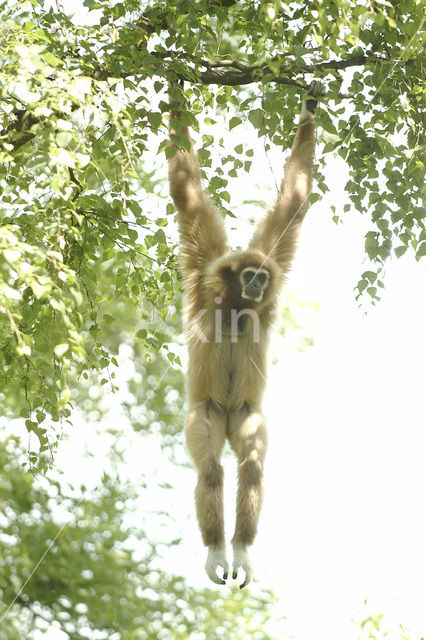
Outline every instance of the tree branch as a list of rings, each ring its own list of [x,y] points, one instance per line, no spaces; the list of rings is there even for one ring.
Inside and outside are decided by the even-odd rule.
[[[182,80],[191,81],[195,79],[204,84],[212,84],[232,86],[242,86],[258,81],[266,76],[271,75],[271,81],[281,84],[295,86],[307,91],[310,86],[303,81],[290,76],[301,72],[312,73],[328,70],[337,71],[356,66],[361,66],[371,63],[393,62],[387,58],[376,56],[359,55],[343,60],[335,60],[310,64],[305,64],[291,60],[287,60],[281,65],[279,73],[273,72],[268,64],[263,64],[248,66],[236,60],[228,60],[210,61],[186,54],[175,52],[150,52],[154,58],[159,58],[165,61],[178,58],[188,63],[188,72],[181,70],[178,77]],[[352,94],[339,93],[338,98],[343,99],[351,98]],[[164,65],[154,66],[153,71],[164,72]],[[279,59],[292,56],[291,52],[286,52]],[[199,71],[198,66],[204,67],[206,71]],[[275,62],[279,58],[274,58],[271,62]]]
[[[36,117],[29,113],[28,113],[26,109],[21,109],[15,112],[16,118],[0,132],[1,137],[5,139],[3,142],[7,142],[13,145],[13,150],[16,150],[30,140],[36,136],[31,130],[31,127],[39,121]],[[13,132],[19,135],[12,140],[7,140],[7,135]],[[0,139],[0,147],[2,146],[2,142]]]
[[[279,84],[297,87],[306,93],[310,87],[303,80],[293,77],[301,73],[312,73],[324,71],[337,71],[356,66],[371,64],[395,62],[394,60],[377,55],[360,55],[341,60],[336,60],[306,64],[288,59],[293,55],[290,51],[272,59],[270,63],[249,66],[237,60],[228,59],[212,61],[206,60],[189,54],[169,51],[159,52],[149,52],[152,59],[157,61],[151,63],[151,70],[154,75],[164,76],[164,71],[168,69],[168,61],[179,59],[186,63],[188,69],[179,71],[178,78],[186,81],[229,86],[242,86],[257,82],[269,75],[271,80]],[[20,110],[15,120],[6,127],[1,134],[2,138],[13,132],[20,134],[11,143],[15,151],[36,135],[30,130],[34,124],[40,120],[24,110]],[[104,67],[100,67],[94,71],[93,76],[98,79],[104,79],[117,76],[116,72]],[[272,71],[269,64],[281,60],[284,56],[286,60],[281,64],[278,75]],[[121,77],[135,77],[139,75],[133,71],[117,74]],[[349,99],[354,96],[350,93],[338,93],[338,99]],[[230,6],[232,0],[222,0],[222,5]],[[217,1],[212,4],[221,4]],[[203,71],[198,68],[203,67]]]

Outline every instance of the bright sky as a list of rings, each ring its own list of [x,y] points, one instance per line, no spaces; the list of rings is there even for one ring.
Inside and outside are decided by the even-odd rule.
[[[357,308],[352,290],[363,270],[363,236],[369,224],[354,213],[343,214],[345,173],[337,160],[328,165],[327,182],[335,191],[331,197],[312,207],[304,226],[299,248],[287,291],[296,291],[302,301],[319,303],[319,313],[306,316],[298,309],[294,309],[301,325],[307,324],[316,344],[302,353],[293,347],[291,338],[276,337],[271,350],[276,364],[271,367],[264,405],[270,428],[270,442],[266,465],[266,494],[259,534],[252,553],[257,585],[274,590],[280,598],[274,615],[287,617],[281,627],[297,640],[352,640],[359,637],[359,628],[354,622],[370,614],[385,613],[383,627],[390,632],[390,639],[398,638],[401,623],[412,640],[426,634],[426,521],[425,510],[426,464],[425,383],[426,343],[426,267],[409,258],[389,262],[383,301],[376,307]],[[129,432],[128,474],[137,479],[141,466],[151,477],[172,480],[173,490],[166,492],[153,488],[141,505],[141,518],[148,508],[168,508],[176,521],[176,534],[185,533],[182,545],[165,551],[164,569],[184,575],[193,585],[214,587],[204,573],[205,552],[197,528],[192,500],[195,473],[172,466],[156,442]],[[108,450],[110,440],[94,436],[92,427],[82,423],[72,431],[70,441],[62,443],[56,464],[79,482],[97,482]],[[239,203],[251,194],[260,197],[254,183],[274,184],[261,144],[251,176],[231,186],[232,207],[238,216],[238,228],[233,237],[240,245],[242,228],[249,229]],[[235,464],[230,456],[225,460],[226,478],[227,532],[230,539],[234,520]],[[80,457],[86,441],[98,451],[97,465]],[[281,179],[282,153],[269,156],[277,180]],[[330,204],[336,204],[344,220],[338,227],[331,222]],[[103,426],[125,422],[116,405]],[[232,596],[232,586],[217,589]],[[56,630],[51,637],[60,640]]]

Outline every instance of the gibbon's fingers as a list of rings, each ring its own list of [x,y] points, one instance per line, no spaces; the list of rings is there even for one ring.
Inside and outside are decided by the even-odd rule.
[[[322,95],[325,91],[325,85],[319,80],[313,80],[309,88],[309,95],[310,95],[316,98]]]
[[[314,114],[317,103],[317,98],[322,95],[325,91],[325,86],[321,81],[317,80],[313,80],[310,85],[308,92],[310,98],[303,102],[302,107],[302,115],[305,115],[306,111],[310,113],[310,114]]]
[[[233,568],[233,572],[232,576],[235,581],[238,575],[238,569],[241,567],[245,573],[245,579],[239,588],[242,589],[252,580],[253,576],[253,571],[249,556],[246,547],[234,547]]]
[[[205,565],[205,569],[208,576],[213,582],[217,584],[224,585],[228,575],[229,566],[226,557],[225,549],[221,547],[213,546],[213,545],[209,547],[207,560]],[[223,570],[223,579],[219,578],[216,572],[219,565]]]

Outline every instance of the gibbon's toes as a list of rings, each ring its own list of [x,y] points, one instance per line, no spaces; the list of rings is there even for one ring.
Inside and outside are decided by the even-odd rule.
[[[215,584],[224,585],[227,578],[229,569],[228,564],[226,557],[225,549],[221,547],[211,546],[208,550],[208,555],[207,560],[205,565],[205,569],[208,576]],[[222,567],[223,571],[223,579],[217,575],[217,571],[218,567]]]
[[[232,576],[235,581],[238,575],[238,569],[242,568],[245,573],[245,577],[244,581],[240,584],[239,588],[242,589],[252,580],[253,575],[253,571],[249,556],[246,547],[234,547],[233,567],[233,571]]]
[[[324,94],[325,90],[325,86],[321,81],[317,80],[313,80],[310,85],[309,90],[309,95],[311,95],[315,98],[316,98]]]

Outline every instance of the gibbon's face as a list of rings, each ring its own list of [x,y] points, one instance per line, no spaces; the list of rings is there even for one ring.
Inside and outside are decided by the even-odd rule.
[[[239,272],[239,279],[241,287],[241,296],[243,299],[259,303],[262,302],[265,293],[268,288],[270,279],[270,274],[268,270],[262,267],[252,266],[246,267]]]
[[[219,305],[223,309],[239,309],[250,308],[258,310],[273,302],[278,292],[281,280],[281,272],[276,262],[258,250],[251,249],[229,253],[218,258],[209,265],[204,282],[204,293],[206,302],[216,309]]]

